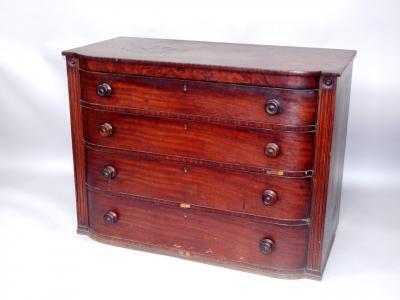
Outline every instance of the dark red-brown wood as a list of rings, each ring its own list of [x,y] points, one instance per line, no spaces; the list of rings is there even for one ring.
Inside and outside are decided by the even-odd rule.
[[[307,243],[308,225],[286,226],[280,226],[262,222],[256,222],[240,217],[208,212],[195,208],[180,208],[119,196],[110,196],[103,193],[89,192],[89,204],[91,231],[100,235],[123,239],[127,243],[136,243],[167,248],[182,256],[200,255],[204,257],[216,257],[220,260],[231,261],[267,269],[301,271],[305,264]],[[269,255],[265,255],[259,250],[260,243],[265,237],[274,241],[274,250]],[[111,211],[118,215],[116,223],[103,221],[104,215]]]
[[[355,51],[343,50],[274,46],[203,42],[120,37],[114,39],[66,51],[62,54],[69,56],[76,56],[81,58],[81,68],[94,71],[163,77],[234,83],[305,89],[319,87],[319,77],[322,72],[336,76],[340,75],[355,55]]]
[[[165,161],[144,159],[128,153],[121,154],[112,150],[105,151],[86,149],[87,181],[89,185],[107,191],[169,201],[244,213],[274,218],[289,219],[307,219],[309,211],[310,189],[311,182],[310,178],[286,178],[279,176],[270,176],[252,173],[225,170],[204,167],[182,163]],[[267,190],[274,190],[278,198],[270,205],[263,204],[263,193]],[[107,166],[113,166],[116,171],[116,176],[111,180],[101,172]]]
[[[85,120],[84,129],[84,139],[91,143],[105,146],[144,152],[199,158],[206,160],[217,161],[240,164],[260,166],[273,169],[302,171],[312,169],[314,133],[282,132],[267,130],[258,130],[246,128],[239,128],[233,129],[225,126],[178,120],[160,120],[156,118],[149,118],[125,114],[119,114],[85,108],[83,112]],[[99,132],[99,126],[107,122],[113,126],[113,135],[104,138]],[[272,142],[279,146],[279,155],[271,157],[265,154],[265,147]]]
[[[348,109],[350,97],[350,92],[352,68],[352,64],[349,65],[340,79],[334,79],[329,76],[321,77],[321,83],[319,106],[317,118],[317,125],[319,129],[316,135],[316,151],[314,164],[313,191],[311,214],[310,240],[308,256],[307,271],[311,276],[321,277],[327,261],[327,259],[333,243],[338,222],[341,190],[347,127]]]
[[[295,75],[285,75],[272,73],[268,71],[258,70],[233,69],[227,70],[220,68],[200,66],[190,66],[178,64],[143,62],[139,61],[134,63],[111,60],[88,58],[81,56],[81,66],[82,70],[107,73],[136,75],[153,77],[172,78],[224,83],[252,85],[253,86],[265,86],[279,88],[306,89],[314,89],[318,88],[319,76],[312,73],[310,76],[301,74]]]
[[[154,110],[166,113],[177,118],[188,118],[193,115],[219,119],[231,119],[278,125],[284,125],[288,128],[304,126],[310,131],[315,123],[315,116],[318,94],[318,90],[298,90],[276,89],[260,87],[185,80],[119,75],[81,71],[81,92],[82,98],[85,102],[107,106],[129,108],[139,110]],[[97,87],[105,83],[111,87],[111,96],[98,96]],[[266,106],[271,100],[276,101],[279,107],[274,115],[266,111]]]
[[[86,179],[85,176],[85,162],[84,151],[82,123],[83,125],[80,103],[80,91],[79,60],[70,56],[67,60],[67,66],[68,86],[70,110],[71,132],[73,151],[74,171],[76,198],[78,225],[78,231],[87,231],[88,227],[88,213],[85,184]]]
[[[67,57],[67,63],[78,221],[78,231],[104,242],[213,263],[259,273],[288,278],[321,278],[334,238],[338,222],[352,66],[355,51],[177,41],[134,38],[119,38],[63,52]]]

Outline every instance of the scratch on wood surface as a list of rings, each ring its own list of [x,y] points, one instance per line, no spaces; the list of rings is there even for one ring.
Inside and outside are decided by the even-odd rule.
[[[188,203],[180,203],[180,207],[186,209],[192,208],[190,207],[192,206]]]

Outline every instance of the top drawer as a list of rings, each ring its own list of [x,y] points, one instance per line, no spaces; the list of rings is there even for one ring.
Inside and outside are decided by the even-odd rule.
[[[219,83],[162,78],[112,74],[81,71],[81,94],[82,100],[94,104],[164,112],[181,117],[185,115],[191,115],[204,116],[223,119],[231,119],[264,123],[274,125],[283,125],[291,127],[314,126],[318,92],[314,90],[293,90]],[[100,85],[109,89],[109,96],[106,89],[98,91]],[[98,96],[102,92],[106,92],[104,96]]]

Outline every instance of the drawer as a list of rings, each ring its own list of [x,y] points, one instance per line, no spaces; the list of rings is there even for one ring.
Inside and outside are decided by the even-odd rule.
[[[283,226],[256,221],[240,217],[210,212],[195,208],[187,209],[164,205],[159,205],[149,201],[137,200],[129,197],[113,196],[96,192],[88,192],[90,231],[106,239],[122,241],[123,244],[131,243],[150,246],[154,249],[167,249],[171,252],[184,257],[209,257],[224,261],[231,261],[268,269],[294,270],[303,268],[305,264],[308,233],[308,225],[288,226]]]
[[[274,169],[299,171],[312,169],[314,134],[312,133],[260,130],[245,128],[233,128],[226,126],[178,120],[165,120],[83,108],[84,128],[84,139],[90,143],[106,146],[151,153],[157,153],[175,156],[181,156],[206,160],[237,164],[252,165]]]
[[[107,191],[131,194],[137,196],[188,204],[224,210],[282,219],[303,219],[308,218],[311,178],[289,178],[251,173],[225,170],[184,164],[176,162],[144,159],[136,155],[100,151],[87,148],[86,152],[87,172],[87,183],[91,186]],[[110,173],[106,170],[110,170],[114,173],[107,177]]]
[[[149,110],[184,115],[195,115],[227,119],[247,120],[272,124],[284,124],[290,126],[305,126],[314,125],[318,93],[316,90],[294,90],[207,82],[149,77],[121,75],[80,71],[81,83],[81,96],[84,101],[94,104]],[[110,96],[101,97],[97,93],[97,87],[105,82],[111,89]]]

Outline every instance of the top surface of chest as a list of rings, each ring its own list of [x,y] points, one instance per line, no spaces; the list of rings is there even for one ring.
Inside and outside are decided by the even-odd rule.
[[[326,74],[338,77],[352,60],[356,52],[351,50],[342,50],[311,48],[254,45],[246,44],[218,43],[159,39],[120,37],[62,52],[68,56],[77,56],[84,60],[80,67],[89,70],[163,77],[167,77],[235,83],[251,84],[295,88],[316,88],[318,83],[310,82],[289,82],[288,78],[275,78],[285,82],[278,82],[270,78],[265,78],[266,75],[274,75],[298,77],[315,77]],[[125,66],[121,68],[121,64],[135,64],[130,68]],[[151,67],[157,65],[157,70]],[[230,72],[229,77],[225,72]]]

